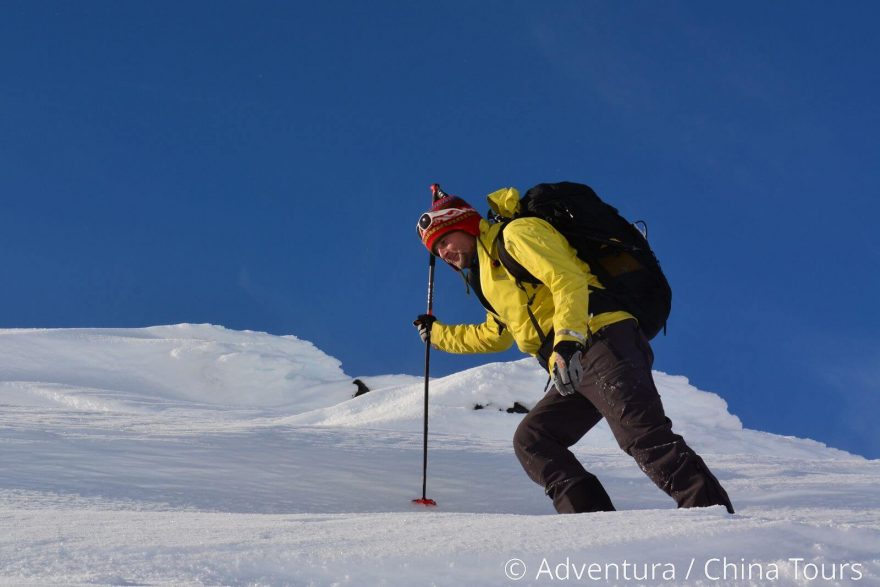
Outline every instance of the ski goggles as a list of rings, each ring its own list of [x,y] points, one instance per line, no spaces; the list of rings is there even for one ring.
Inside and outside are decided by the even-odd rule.
[[[475,210],[469,208],[462,209],[460,208],[448,208],[440,210],[427,212],[420,217],[417,224],[417,228],[420,236],[424,234],[428,229],[435,225],[446,224],[457,221]]]

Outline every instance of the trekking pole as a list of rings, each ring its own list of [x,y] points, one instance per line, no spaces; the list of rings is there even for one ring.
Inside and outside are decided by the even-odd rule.
[[[421,499],[412,499],[413,503],[428,506],[437,506],[435,500],[426,498],[428,445],[428,423],[429,389],[430,358],[431,342],[431,331],[430,327],[427,331],[425,346],[424,402],[423,439],[423,464],[422,495]],[[436,259],[434,253],[429,253],[428,289],[427,294],[427,315],[433,316],[434,279]],[[432,184],[430,188],[432,192],[432,203],[446,196],[438,184]]]

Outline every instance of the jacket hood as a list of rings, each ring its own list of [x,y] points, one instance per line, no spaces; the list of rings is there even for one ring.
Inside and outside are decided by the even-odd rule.
[[[520,195],[518,189],[511,187],[506,187],[498,190],[488,195],[487,200],[492,211],[499,216],[506,218],[513,218],[520,210]]]

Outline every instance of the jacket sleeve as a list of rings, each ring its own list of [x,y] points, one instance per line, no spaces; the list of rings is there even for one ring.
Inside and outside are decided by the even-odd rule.
[[[529,218],[509,223],[504,232],[505,248],[511,256],[550,290],[554,304],[553,323],[556,343],[566,340],[586,343],[589,317],[588,300],[588,266],[578,258],[576,252],[564,237],[546,221],[536,218]]]
[[[470,324],[448,325],[437,321],[433,324],[431,332],[431,342],[434,347],[446,352],[460,354],[503,352],[513,345],[514,340],[508,329],[491,314],[487,312],[487,320],[481,324]]]

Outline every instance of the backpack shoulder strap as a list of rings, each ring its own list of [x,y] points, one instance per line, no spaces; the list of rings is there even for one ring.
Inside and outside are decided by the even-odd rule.
[[[541,284],[543,283],[515,260],[505,248],[503,234],[505,228],[509,222],[505,222],[502,226],[495,240],[500,263],[517,282],[521,287],[521,283]],[[604,289],[589,287],[590,303],[590,310],[593,315],[622,309],[621,305],[610,292]]]
[[[522,282],[536,284],[542,283],[526,269],[514,259],[506,249],[504,239],[504,230],[509,223],[509,221],[502,224],[495,241],[499,258],[502,265],[518,282]]]

